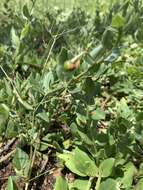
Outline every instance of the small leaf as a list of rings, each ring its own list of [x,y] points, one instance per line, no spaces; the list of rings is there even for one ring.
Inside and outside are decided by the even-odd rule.
[[[99,108],[97,109],[96,110],[91,112],[91,118],[94,120],[98,120],[96,121],[100,120],[104,120],[105,118],[105,112]]]
[[[119,52],[118,51],[114,51],[103,61],[110,63],[114,62],[116,59],[117,61],[117,59],[119,56]]]
[[[143,188],[143,179],[140,179],[134,189],[135,190],[142,190]]]
[[[5,104],[0,104],[0,119],[7,120],[9,116],[9,109],[7,105]]]
[[[8,179],[8,184],[7,182],[6,190],[18,190],[18,188],[15,182],[12,178],[11,175]]]
[[[111,190],[119,190],[117,183],[114,179],[109,179],[111,178],[108,179],[100,184],[99,189],[100,190],[108,190],[106,189]]]
[[[143,112],[139,112],[138,114],[137,112],[136,120],[139,121],[143,121]]]
[[[25,101],[21,99],[19,99],[19,102],[23,105],[25,109],[29,110],[33,110],[33,109],[32,105],[31,105]]]
[[[76,120],[78,125],[84,124],[84,126],[87,122],[87,117],[78,113],[77,112],[77,116]]]
[[[126,164],[124,168],[124,177],[123,177],[121,182],[122,186],[122,188],[130,188],[132,186],[133,180],[134,175],[136,171],[136,169],[133,163],[130,162]]]
[[[54,82],[54,77],[52,71],[50,71],[44,75],[42,82],[42,88],[43,86],[45,93],[47,91]]]
[[[16,49],[18,46],[19,48],[20,40],[17,34],[16,33],[15,29],[13,28],[15,27],[12,27],[11,32],[11,38],[12,44],[15,49]]]
[[[18,134],[18,124],[15,122],[11,120],[9,120],[7,125],[6,134],[7,139],[8,138],[12,138],[17,136]]]
[[[30,23],[29,22],[25,24],[24,27],[21,32],[20,38],[21,40],[26,37],[27,37],[28,33],[29,35],[30,27]]]
[[[17,148],[13,159],[12,162],[18,175],[20,175],[26,177],[28,176],[29,168],[30,170],[31,160],[30,162],[28,154],[24,152],[24,151],[19,148]]]
[[[93,61],[95,59],[102,54],[103,54],[104,50],[104,48],[102,44],[99,45],[92,50],[89,55],[93,58]]]
[[[79,179],[75,180],[72,184],[69,184],[70,188],[70,189],[83,190],[83,188],[84,186],[84,189],[89,190],[90,189],[89,184],[89,181],[88,180],[84,180]],[[89,189],[86,188],[88,188],[89,186]]]
[[[135,33],[135,37],[138,42],[143,42],[143,26],[142,26],[138,29],[137,30]]]
[[[111,27],[108,27],[104,32],[102,38],[102,43],[105,48],[109,49],[113,48],[114,44],[115,44],[117,39],[117,35],[118,31],[115,29]]]
[[[24,5],[23,8],[23,15],[28,19],[30,19],[31,16],[28,9],[27,5]]]
[[[68,184],[64,178],[60,176],[56,179],[56,181],[55,185],[54,190],[69,190],[68,185]]]
[[[9,107],[8,109],[7,105],[3,104],[0,104],[0,135],[5,131],[6,127],[6,123],[8,119],[9,115]]]
[[[121,14],[117,13],[116,16],[115,14],[112,20],[112,27],[119,28],[120,28],[124,26],[125,20],[123,16]]]
[[[44,120],[44,121],[49,123],[50,119],[49,116],[49,112],[41,112],[43,113],[38,113],[37,116],[39,118],[43,120]]]
[[[67,49],[66,48],[62,48],[60,53],[58,59],[60,65],[64,66],[65,61],[68,60],[68,56]]]
[[[111,175],[115,162],[115,159],[113,158],[109,158],[105,160],[100,164],[99,168],[99,172],[100,172],[102,177],[107,177]]]
[[[122,98],[119,104],[118,103],[118,108],[117,113],[118,111],[119,116],[125,119],[133,118],[132,117],[132,112],[133,114],[132,110],[130,110],[126,102],[125,98]]]

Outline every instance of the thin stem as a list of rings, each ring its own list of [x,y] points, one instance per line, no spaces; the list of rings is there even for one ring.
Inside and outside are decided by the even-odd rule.
[[[88,182],[86,190],[90,190],[91,185],[94,178],[95,177],[90,177]]]
[[[99,190],[100,185],[101,181],[101,176],[100,172],[96,183],[96,185],[95,190]]]
[[[50,57],[52,51],[54,46],[57,39],[57,35],[53,37],[53,42],[51,46],[47,57],[43,67],[43,74],[45,70]]]

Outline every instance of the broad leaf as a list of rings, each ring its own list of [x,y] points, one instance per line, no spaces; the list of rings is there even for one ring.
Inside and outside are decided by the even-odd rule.
[[[101,162],[100,166],[99,167],[99,171],[102,177],[107,177],[111,175],[115,162],[115,159],[113,158],[109,158]]]
[[[133,163],[130,162],[128,163],[124,166],[124,176],[121,181],[122,187],[123,188],[130,188],[132,185],[134,176],[136,172],[136,169]]]
[[[11,175],[8,179],[8,182],[5,190],[18,190],[18,188],[15,182],[12,178]]]
[[[118,190],[119,189],[118,186],[117,182],[113,179],[109,179],[111,178],[108,179],[100,184],[99,190],[108,190],[106,189],[111,190]]]
[[[64,178],[60,176],[56,179],[56,181],[55,185],[54,190],[69,190],[68,185],[68,184]]]
[[[89,183],[89,181],[88,180],[81,180],[81,179],[78,179],[74,181],[73,183],[69,184],[70,189],[83,190],[83,187],[84,187],[84,189],[89,190],[90,188],[91,183]],[[90,184],[90,185],[89,184]]]
[[[62,154],[58,156],[65,161],[65,164],[67,168],[68,168],[74,173],[80,176],[98,176],[98,169],[94,161],[90,159],[90,158],[86,153],[82,151],[78,148],[76,148],[72,153],[68,154]]]
[[[19,148],[17,148],[13,159],[12,162],[18,175],[20,175],[26,177],[27,177],[30,170],[31,162],[27,153],[26,153],[22,150]]]

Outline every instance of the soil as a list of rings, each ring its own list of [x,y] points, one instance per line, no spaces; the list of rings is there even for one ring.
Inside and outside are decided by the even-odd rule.
[[[44,160],[43,158],[38,155],[35,157],[35,161],[33,167],[31,175],[31,179],[33,179],[29,184],[29,190],[53,190],[54,185],[56,177],[63,174],[61,174],[61,169],[59,168],[57,168],[56,163],[53,156],[49,154],[48,156],[48,160]],[[0,164],[0,189],[3,190],[5,189],[7,182],[9,176],[16,176],[12,163],[12,154],[11,156],[3,160]],[[18,140],[14,140],[11,144],[10,140],[1,145],[0,150],[0,158],[4,158],[7,157],[8,154],[15,149],[18,142]],[[18,188],[21,190],[24,190],[25,186],[25,180],[21,178],[17,181]]]

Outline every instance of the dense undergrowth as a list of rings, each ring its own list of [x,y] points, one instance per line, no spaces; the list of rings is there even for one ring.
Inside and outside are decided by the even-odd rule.
[[[6,188],[7,190],[28,189],[32,189],[33,181],[43,176],[47,175],[51,172],[43,168],[42,172],[36,171],[34,167],[38,159],[48,160],[52,157],[53,167],[60,168],[60,173],[57,177],[53,190],[88,190],[92,189],[101,190],[143,190],[143,184],[143,74],[143,8],[142,1],[136,0],[127,0],[123,1],[117,1],[105,11],[99,4],[94,15],[92,15],[79,8],[76,8],[69,12],[58,9],[49,10],[41,16],[33,14],[35,0],[31,7],[23,6],[22,12],[14,12],[7,1],[3,6],[0,21],[0,129],[1,150],[3,150],[5,142],[9,139],[16,139],[16,149],[7,150],[7,153],[1,155],[0,162],[0,167],[2,169],[7,158],[15,171],[14,175],[9,176]],[[19,186],[19,180],[22,180],[23,187]],[[72,175],[69,180],[68,174]]]

